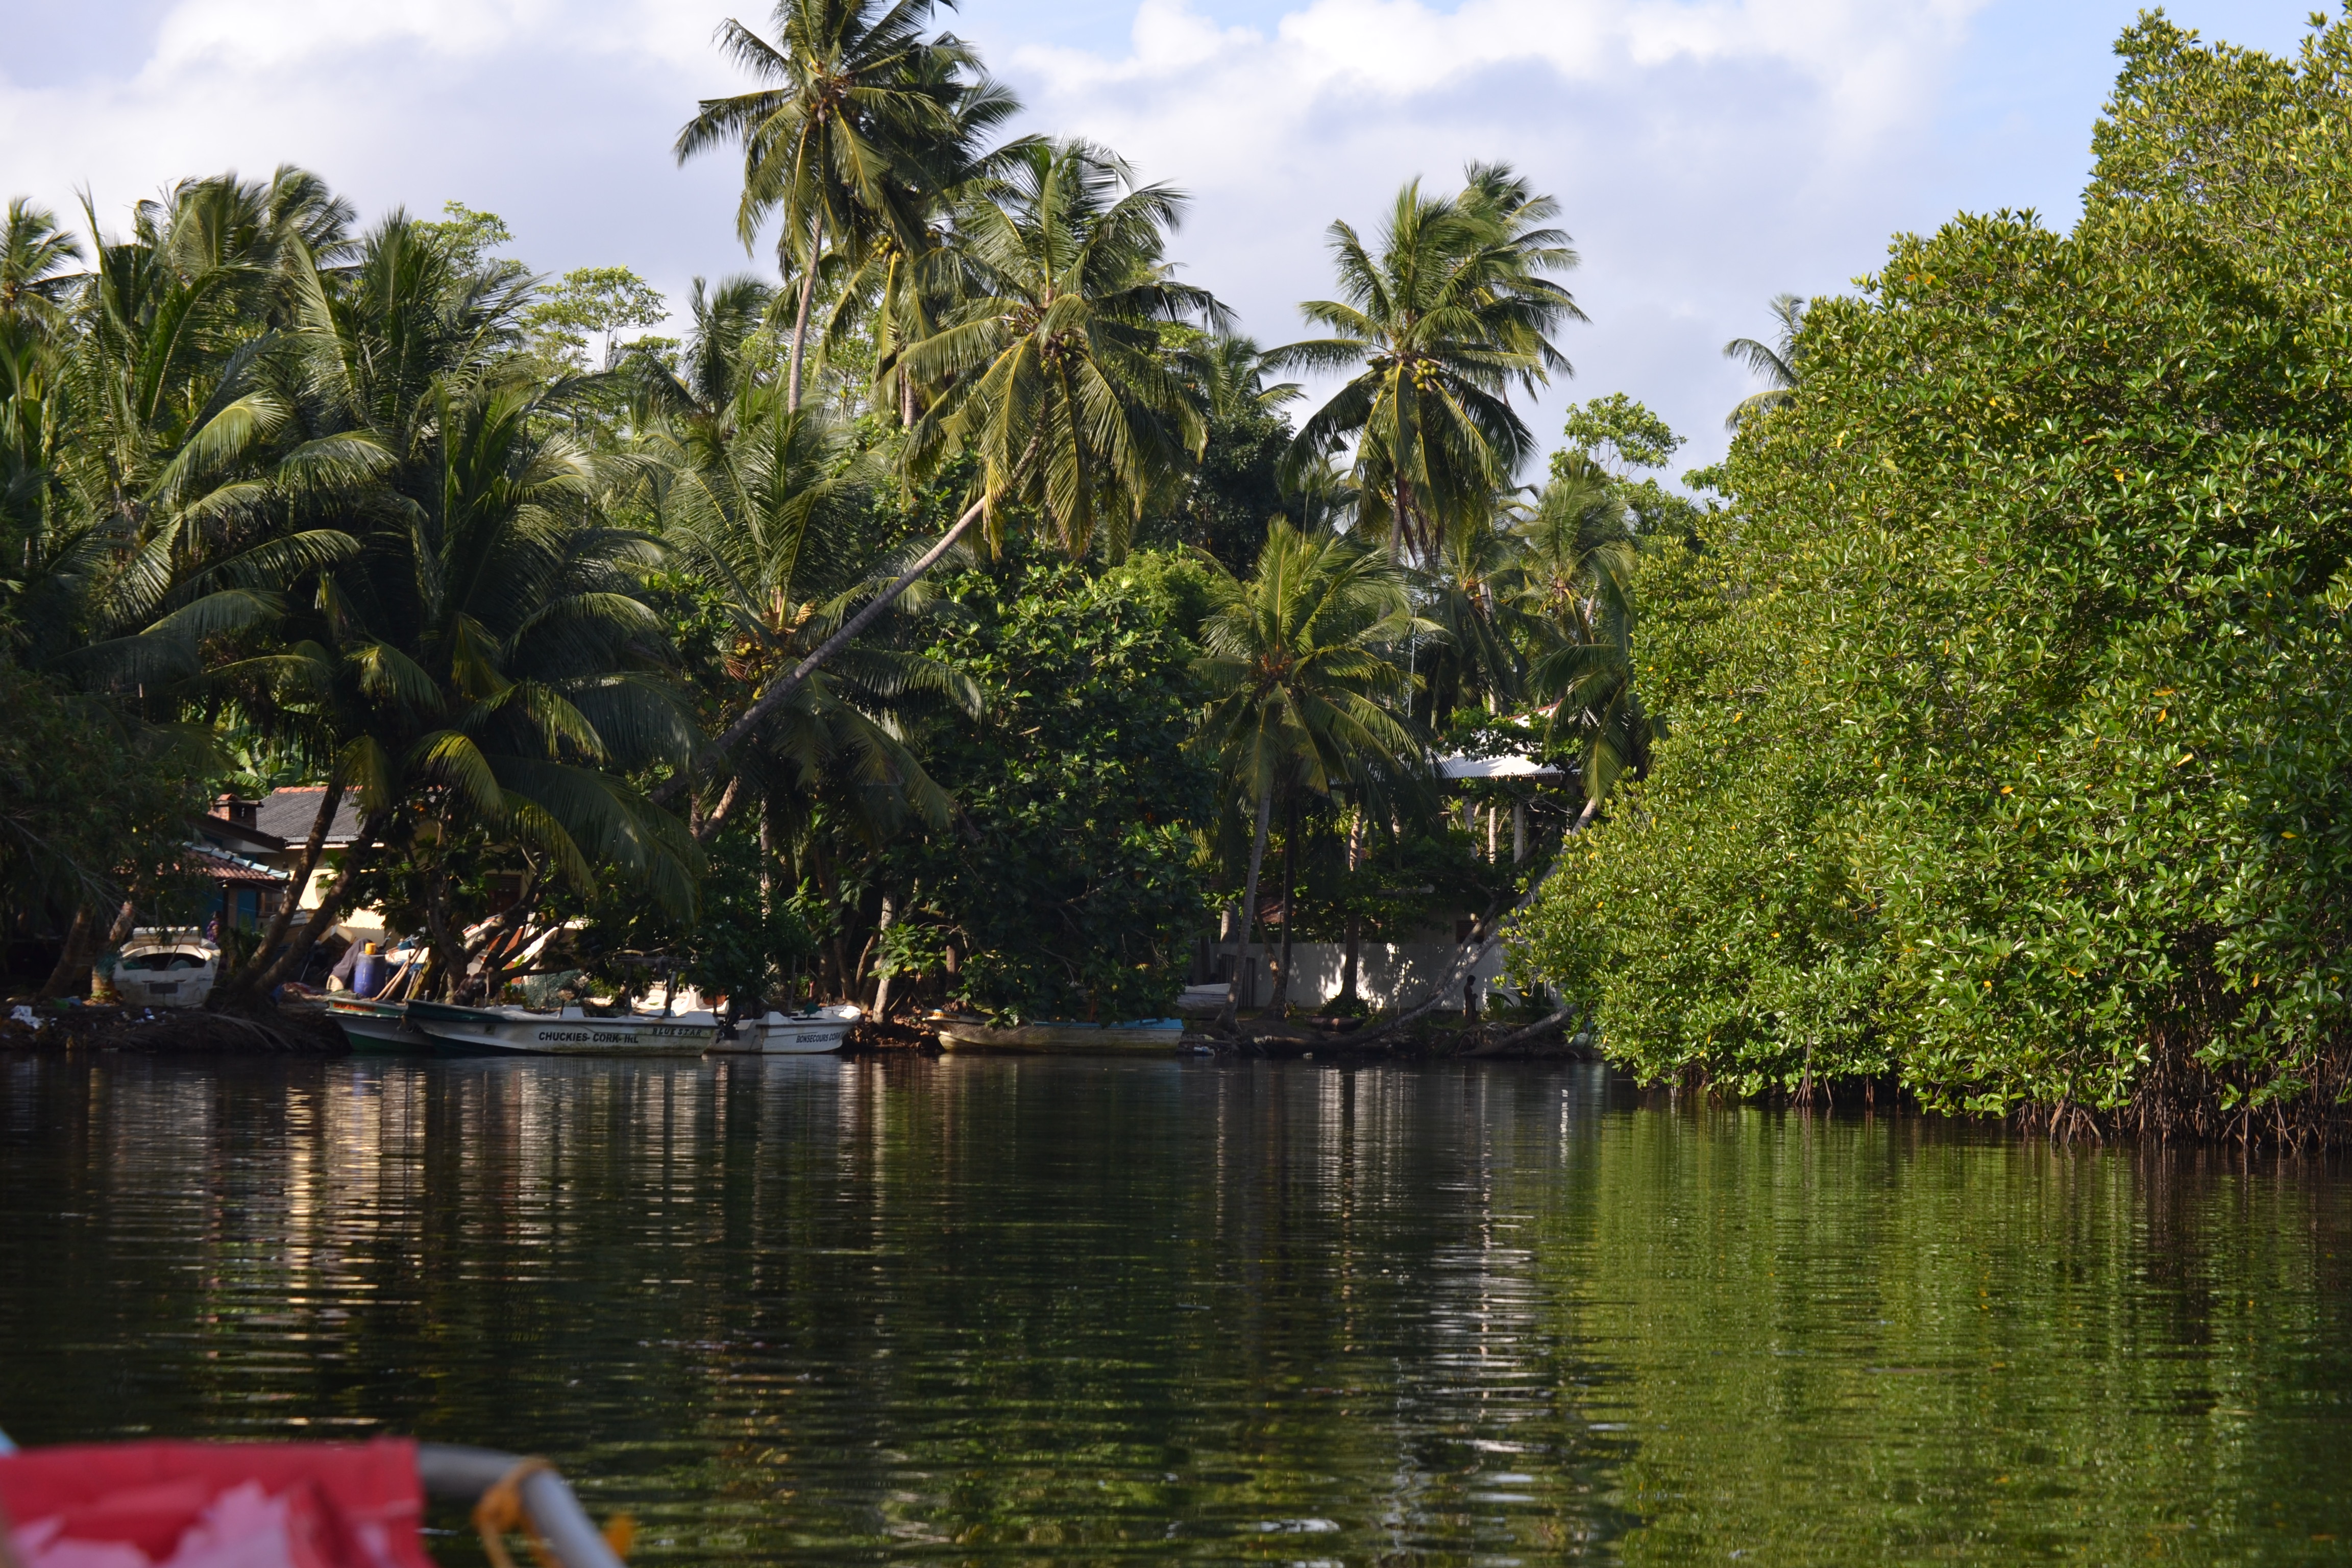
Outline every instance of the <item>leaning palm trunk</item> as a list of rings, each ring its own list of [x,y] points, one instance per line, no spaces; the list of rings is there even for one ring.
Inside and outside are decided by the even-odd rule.
[[[1262,789],[1257,805],[1252,851],[1245,883],[1239,951],[1224,1005],[1218,1017],[1218,1024],[1230,1027],[1236,1025],[1244,974],[1248,973],[1259,877],[1268,832],[1271,804],[1271,785]]]
[[[724,753],[751,731],[766,717],[784,703],[809,678],[942,559],[987,508],[986,497],[973,503],[940,540],[929,551],[758,700],[714,742],[714,751]],[[671,798],[685,784],[684,773],[656,795],[656,801]]]
[[[320,938],[342,918],[362,869],[372,858],[371,848],[388,822],[383,814],[374,814],[362,820],[353,844],[346,851],[340,873],[319,906],[285,943],[277,959],[263,969],[250,985],[249,995],[264,996],[291,973],[299,973]]]
[[[95,915],[86,904],[77,909],[56,964],[38,994],[40,1000],[54,1000],[81,987],[76,983],[90,967],[94,946]]]
[[[273,951],[284,941],[292,918],[322,857],[324,844],[346,788],[340,775],[330,777],[321,803],[291,877],[284,902],[267,926],[249,963],[215,992],[218,1004],[236,1004],[249,998]]]
[[[784,703],[809,678],[940,562],[986,510],[992,497],[983,492],[934,546],[757,700],[714,742],[713,751],[723,755],[768,716]],[[667,804],[688,785],[692,769],[675,776],[653,795],[656,804]],[[1024,469],[1037,453],[1042,437],[1033,437],[1014,472]]]

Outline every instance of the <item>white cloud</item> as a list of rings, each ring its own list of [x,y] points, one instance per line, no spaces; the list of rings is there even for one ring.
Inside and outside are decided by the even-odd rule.
[[[1586,263],[1570,281],[1595,321],[1565,345],[1582,374],[1544,403],[1622,389],[1651,402],[1694,438],[1694,458],[1719,449],[1721,412],[1748,388],[1717,352],[1727,338],[1762,330],[1764,300],[1782,289],[1831,290],[1873,265],[1891,230],[1937,216],[1918,205],[1934,114],[1977,0],[1468,0],[1450,11],[1412,0],[1311,0],[1264,26],[1216,26],[1182,0],[1142,0],[1123,55],[1032,46],[973,27],[1030,100],[1033,126],[1082,132],[1119,148],[1144,172],[1192,192],[1196,205],[1179,248],[1194,277],[1228,297],[1260,338],[1276,342],[1296,331],[1295,301],[1328,289],[1322,231],[1334,216],[1371,226],[1404,178],[1451,184],[1468,159],[1507,158],[1559,197]]]
[[[84,188],[95,197],[101,224],[119,228],[130,204],[180,177],[233,168],[251,177],[286,162],[315,169],[373,216],[395,204],[430,214],[453,197],[506,216],[526,260],[549,270],[614,261],[638,268],[676,297],[693,275],[752,266],[732,239],[732,174],[722,156],[677,170],[667,149],[699,96],[733,89],[734,79],[709,42],[729,0],[182,0],[99,51],[88,37],[135,20],[138,7],[99,0],[47,27],[51,54],[28,47],[0,64],[0,184],[69,213]],[[79,43],[103,68],[77,72],[64,64]]]
[[[1370,226],[1403,178],[1451,183],[1469,158],[1508,158],[1560,198],[1586,263],[1570,281],[1594,321],[1566,344],[1580,373],[1533,421],[1548,433],[1565,397],[1623,389],[1652,403],[1694,437],[1695,458],[1719,447],[1719,416],[1748,387],[1717,352],[1727,337],[1761,329],[1769,295],[1833,289],[1873,265],[1893,229],[1934,223],[1955,206],[2032,199],[2049,187],[2003,188],[1997,170],[1958,167],[1938,125],[1980,4],[2012,0],[1258,0],[1249,26],[1218,22],[1186,0],[1141,0],[1123,49],[1048,47],[1048,29],[1075,25],[1065,0],[969,0],[951,21],[1029,100],[1024,128],[1093,135],[1196,197],[1178,253],[1268,342],[1296,331],[1295,302],[1328,290],[1323,229],[1336,216]],[[107,220],[173,178],[234,166],[250,174],[292,161],[318,170],[373,214],[396,203],[429,213],[451,197],[505,215],[527,259],[548,270],[610,261],[634,266],[677,296],[690,277],[755,267],[732,239],[733,170],[721,155],[677,170],[667,147],[697,100],[734,83],[709,40],[722,16],[764,19],[765,0],[87,0],[36,27],[76,68],[24,47],[0,64],[0,185],[70,211],[77,187],[91,188]]]

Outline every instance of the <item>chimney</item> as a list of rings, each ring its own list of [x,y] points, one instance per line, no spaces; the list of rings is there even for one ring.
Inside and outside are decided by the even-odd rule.
[[[214,804],[211,814],[240,826],[254,828],[257,826],[257,802],[230,795],[222,795]]]

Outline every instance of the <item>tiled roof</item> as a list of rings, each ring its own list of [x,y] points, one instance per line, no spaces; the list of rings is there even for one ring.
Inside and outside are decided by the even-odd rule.
[[[272,868],[208,844],[196,843],[187,846],[203,874],[215,883],[275,886],[289,881],[289,873]]]

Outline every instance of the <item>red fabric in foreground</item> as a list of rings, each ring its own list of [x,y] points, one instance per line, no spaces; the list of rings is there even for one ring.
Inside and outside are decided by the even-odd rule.
[[[418,1535],[424,1502],[413,1440],[384,1438],[363,1444],[211,1444],[165,1441],[47,1447],[0,1457],[0,1502],[21,1544],[29,1537],[56,1542],[122,1543],[159,1564],[173,1558],[192,1527],[218,1514],[223,1496],[249,1484],[283,1507],[279,1535],[289,1568],[434,1568]],[[187,1557],[211,1557],[191,1543]]]

